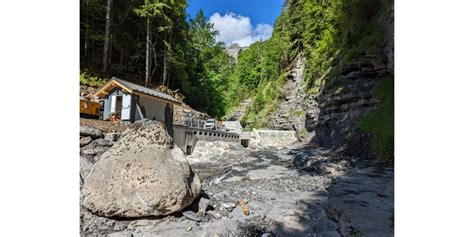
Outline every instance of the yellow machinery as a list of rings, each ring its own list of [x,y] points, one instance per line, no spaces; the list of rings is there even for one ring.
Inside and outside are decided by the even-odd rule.
[[[98,119],[100,115],[100,111],[101,107],[100,103],[89,98],[81,96],[80,99],[80,117],[87,118],[91,118]]]

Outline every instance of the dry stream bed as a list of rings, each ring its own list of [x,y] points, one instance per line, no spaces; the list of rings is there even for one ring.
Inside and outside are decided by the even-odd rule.
[[[393,236],[393,169],[374,165],[368,161],[338,156],[324,150],[309,146],[299,145],[283,148],[264,148],[256,150],[241,147],[237,144],[204,143],[197,147],[193,155],[187,157],[193,169],[202,180],[202,190],[201,200],[197,200],[192,206],[177,214],[161,218],[121,219],[111,219],[88,215],[83,216],[96,219],[88,223],[96,223],[88,229],[100,228],[104,231],[92,231],[107,236],[326,236]],[[209,204],[205,213],[198,213],[200,202]],[[249,214],[245,216],[241,202],[248,208]]]

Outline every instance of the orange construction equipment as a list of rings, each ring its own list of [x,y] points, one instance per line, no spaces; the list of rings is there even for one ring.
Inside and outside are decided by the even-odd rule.
[[[80,117],[85,118],[89,118],[98,119],[100,114],[100,109],[101,107],[99,102],[91,99],[90,98],[81,96],[80,99]]]

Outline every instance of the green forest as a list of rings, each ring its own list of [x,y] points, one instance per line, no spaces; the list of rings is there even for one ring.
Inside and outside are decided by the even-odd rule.
[[[185,12],[187,5],[186,0],[144,1],[110,0],[106,1],[96,0],[81,0],[81,15],[80,19],[81,41],[80,51],[81,55],[81,82],[85,84],[99,85],[105,81],[100,78],[109,78],[113,76],[136,82],[152,87],[158,85],[164,85],[173,90],[177,90],[186,97],[184,101],[195,109],[207,112],[211,115],[218,117],[224,115],[227,105],[224,96],[226,92],[227,82],[235,64],[232,57],[226,54],[224,45],[215,41],[213,37],[217,34],[206,20],[202,11],[189,20]]]
[[[386,7],[391,5],[390,1],[362,0],[286,0],[279,16],[274,25],[274,29],[270,39],[253,43],[249,48],[240,52],[237,61],[226,53],[224,44],[215,40],[216,31],[206,20],[204,12],[200,11],[196,16],[187,16],[185,10],[187,6],[187,0],[139,1],[117,0],[81,0],[80,28],[81,32],[81,82],[100,85],[102,78],[119,77],[149,86],[163,85],[184,95],[184,102],[196,109],[218,118],[225,118],[242,100],[251,98],[253,102],[244,117],[244,122],[254,127],[264,127],[268,116],[275,110],[282,95],[282,89],[287,77],[288,67],[298,54],[303,54],[306,60],[305,75],[305,90],[308,95],[319,93],[322,87],[341,89],[343,84],[337,77],[343,65],[361,56],[368,55],[383,63],[387,60],[383,53],[384,29],[376,20]],[[393,153],[393,74],[390,83],[381,83],[381,89],[392,96],[380,96],[382,106],[371,114],[382,113],[386,116],[369,115],[361,122],[360,129],[373,134],[373,146],[382,154]],[[377,126],[366,126],[373,123]]]

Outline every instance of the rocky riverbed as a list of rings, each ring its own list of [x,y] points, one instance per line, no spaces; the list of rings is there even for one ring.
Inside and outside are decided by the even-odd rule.
[[[281,148],[269,148],[253,149],[243,148],[238,144],[215,142],[200,142],[192,156],[186,157],[195,173],[200,177],[202,184],[200,197],[190,206],[183,210],[168,216],[160,217],[130,218],[105,218],[97,215],[81,207],[81,235],[86,236],[361,236],[393,236],[393,169],[376,166],[368,161],[335,155],[329,151],[306,145],[297,145]],[[107,144],[101,147],[101,151],[107,149],[109,140],[102,138],[97,142],[93,141],[89,144]],[[93,146],[85,145],[82,153]],[[249,213],[243,212],[247,208]]]

